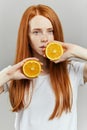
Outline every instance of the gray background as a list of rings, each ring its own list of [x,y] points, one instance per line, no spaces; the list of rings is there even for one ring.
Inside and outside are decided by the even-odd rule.
[[[64,31],[65,41],[77,44],[87,48],[87,0],[43,0],[0,0],[0,70],[8,65],[13,63],[15,54],[16,41],[17,37],[17,33],[21,17],[26,8],[31,5],[40,3],[48,5],[52,7],[58,14],[62,23],[63,29]],[[15,113],[12,113],[11,111],[11,107],[9,102],[8,93],[0,95],[0,130],[14,130],[14,123]],[[80,87],[79,89],[78,96],[78,130],[87,130],[87,86],[86,84],[84,87]]]

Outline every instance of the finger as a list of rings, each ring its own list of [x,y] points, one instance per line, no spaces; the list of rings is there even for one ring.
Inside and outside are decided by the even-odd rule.
[[[58,63],[66,61],[64,60],[66,59],[62,59],[60,60],[54,61],[54,63]]]
[[[39,61],[39,59],[35,57],[30,57],[23,60],[24,63],[29,60],[33,60],[31,59]]]
[[[43,72],[43,69],[41,69],[41,72]]]
[[[43,64],[44,63],[40,62],[41,66],[43,66]]]

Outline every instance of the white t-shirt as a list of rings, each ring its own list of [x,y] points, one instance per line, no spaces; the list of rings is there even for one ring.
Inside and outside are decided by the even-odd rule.
[[[53,111],[55,103],[55,99],[54,94],[52,90],[49,78],[49,75],[39,76],[38,78],[34,79],[35,87],[30,105],[24,110],[17,113],[16,112],[15,126],[15,130],[77,130],[77,94],[78,86],[82,85],[84,84],[83,77],[83,68],[84,64],[82,63],[77,62],[73,62],[73,65],[69,65],[68,67],[70,79],[72,87],[73,95],[73,102],[72,109],[70,113],[65,113],[64,111],[60,118],[55,118],[52,120],[48,120]]]

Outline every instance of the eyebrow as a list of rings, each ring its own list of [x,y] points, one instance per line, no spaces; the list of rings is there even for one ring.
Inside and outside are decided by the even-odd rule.
[[[41,28],[33,28],[35,29],[31,29],[34,30],[41,30]]]
[[[35,28],[31,30],[35,31],[33,30],[39,30],[39,31],[43,29],[41,28]],[[47,28],[47,30],[53,30],[53,28]]]

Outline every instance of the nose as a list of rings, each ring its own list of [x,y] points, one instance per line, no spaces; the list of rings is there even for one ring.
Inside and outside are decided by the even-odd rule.
[[[43,34],[41,38],[41,42],[46,42],[44,43],[48,42],[48,36],[45,34]]]

